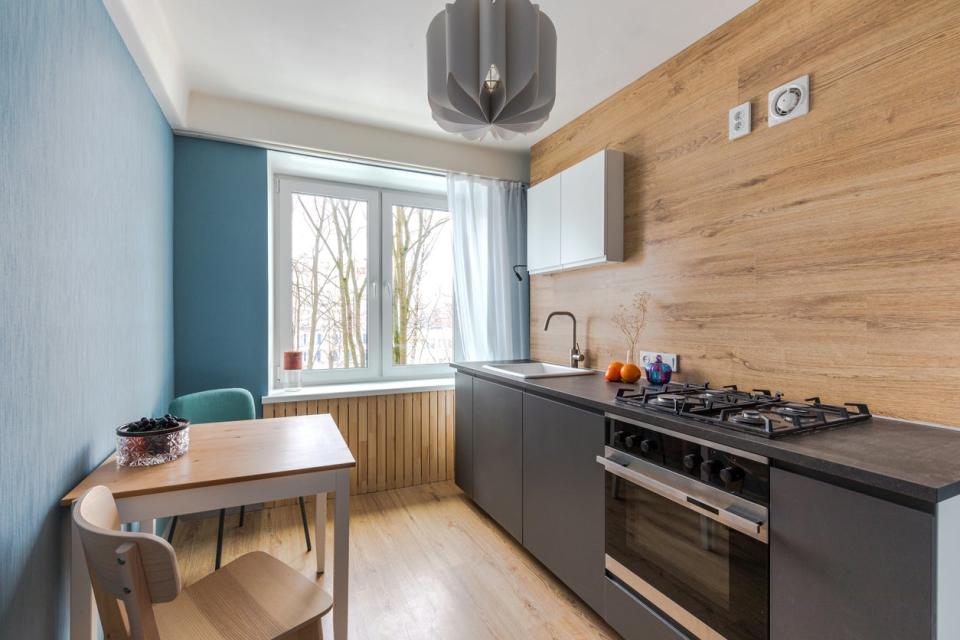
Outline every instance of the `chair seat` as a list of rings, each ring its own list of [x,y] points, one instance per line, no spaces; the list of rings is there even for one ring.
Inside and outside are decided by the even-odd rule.
[[[263,552],[252,552],[239,558],[183,590],[173,602],[153,605],[161,638],[188,638],[196,640],[272,640],[317,619],[330,610],[333,604],[332,597],[310,580],[277,559]],[[298,637],[297,633],[286,637]]]

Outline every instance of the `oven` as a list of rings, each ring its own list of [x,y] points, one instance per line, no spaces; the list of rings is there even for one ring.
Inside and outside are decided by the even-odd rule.
[[[608,443],[604,456],[596,458],[605,470],[605,546],[607,575],[701,640],[768,640],[769,578],[768,527],[769,464],[764,457],[714,444],[631,419],[608,415]]]

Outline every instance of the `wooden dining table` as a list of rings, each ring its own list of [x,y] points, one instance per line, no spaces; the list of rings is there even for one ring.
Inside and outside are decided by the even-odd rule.
[[[112,454],[62,499],[60,505],[69,507],[92,486],[103,485],[112,490],[122,523],[139,523],[141,531],[155,532],[155,521],[159,518],[316,494],[316,571],[321,574],[324,569],[326,545],[327,493],[334,492],[333,624],[335,640],[346,640],[348,624],[349,532],[349,474],[356,461],[333,419],[328,414],[191,425],[189,452],[175,461],[150,467],[120,467]],[[91,640],[97,637],[97,619],[93,592],[76,526],[71,524],[71,543],[64,563],[70,575],[70,637],[74,640]]]

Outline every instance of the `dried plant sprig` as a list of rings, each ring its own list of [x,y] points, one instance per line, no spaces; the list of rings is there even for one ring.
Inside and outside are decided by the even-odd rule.
[[[634,296],[632,304],[629,308],[624,305],[620,305],[618,311],[613,317],[613,322],[625,337],[631,353],[635,353],[637,343],[646,323],[648,307],[651,295],[647,292],[640,292]]]

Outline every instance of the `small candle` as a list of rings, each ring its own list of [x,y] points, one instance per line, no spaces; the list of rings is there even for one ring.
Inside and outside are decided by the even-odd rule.
[[[301,370],[303,367],[303,354],[299,351],[285,351],[283,354],[283,365],[284,373],[283,377],[284,389],[287,391],[297,391],[301,389]]]
[[[283,366],[284,370],[301,370],[303,367],[303,356],[301,351],[285,351],[283,355]]]

